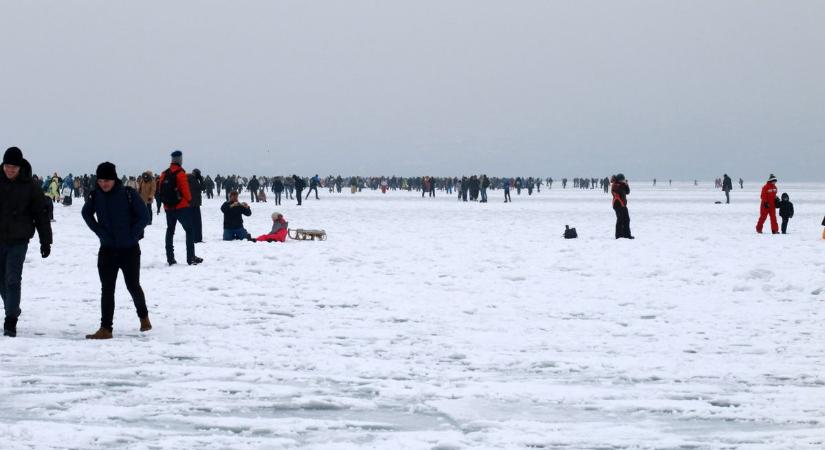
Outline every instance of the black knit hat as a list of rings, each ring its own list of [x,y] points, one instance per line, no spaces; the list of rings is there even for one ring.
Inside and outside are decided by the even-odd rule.
[[[15,166],[19,166],[23,165],[23,157],[22,152],[19,148],[15,147],[11,147],[6,150],[4,154],[2,163]]]
[[[96,172],[96,176],[98,179],[109,180],[117,180],[118,178],[115,165],[109,162],[102,162],[97,168]]]

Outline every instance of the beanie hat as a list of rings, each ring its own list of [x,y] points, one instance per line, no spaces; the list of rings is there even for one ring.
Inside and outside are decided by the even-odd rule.
[[[4,154],[2,163],[15,166],[21,166],[23,163],[23,157],[22,152],[19,148],[15,147],[9,147]]]
[[[279,212],[273,212],[272,214],[272,218],[275,219],[276,219],[280,216],[282,216],[283,215]]]
[[[616,180],[620,182],[625,180],[625,176],[621,173],[620,173],[616,175]]]
[[[172,161],[173,163],[180,164],[182,163],[182,153],[180,150],[176,150],[171,153]]]
[[[777,180],[777,179],[774,174],[770,174],[768,181],[769,182],[776,182]]]
[[[96,172],[96,176],[98,179],[109,180],[117,180],[118,178],[115,165],[109,162],[103,162],[97,167]]]

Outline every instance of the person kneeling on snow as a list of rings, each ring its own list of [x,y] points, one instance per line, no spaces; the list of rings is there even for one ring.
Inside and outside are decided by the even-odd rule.
[[[251,210],[249,206],[246,202],[238,203],[238,191],[232,191],[229,195],[229,199],[220,207],[224,215],[223,230],[223,240],[227,241],[244,239],[251,240],[251,236],[243,226],[243,216],[251,216]]]
[[[288,232],[288,222],[285,221],[284,216],[280,213],[276,212],[272,214],[273,225],[270,233],[259,236],[255,241],[264,242],[271,242],[276,241],[284,243]]]

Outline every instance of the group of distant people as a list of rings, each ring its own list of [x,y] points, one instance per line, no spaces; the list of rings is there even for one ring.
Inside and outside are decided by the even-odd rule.
[[[165,250],[168,265],[177,265],[173,243],[177,225],[181,225],[186,235],[186,261],[188,265],[200,265],[204,260],[196,254],[196,243],[202,242],[201,197],[204,190],[211,199],[211,186],[233,187],[236,178],[216,177],[217,183],[208,176],[204,179],[198,169],[187,175],[183,167],[183,153],[178,150],[172,152],[169,167],[157,176],[148,171],[137,177],[119,178],[114,164],[107,162],[99,164],[93,176],[70,177],[63,181],[55,174],[48,184],[71,187],[70,195],[82,195],[86,198],[81,214],[88,227],[99,238],[98,269],[101,286],[101,318],[99,330],[85,337],[89,339],[112,339],[115,289],[118,272],[123,272],[126,287],[132,297],[139,320],[139,329],[144,332],[152,329],[144,292],[140,284],[140,241],[147,225],[151,223],[155,204],[159,215],[162,206],[166,214]],[[0,291],[4,304],[4,336],[16,337],[18,320],[22,312],[20,307],[22,271],[30,239],[38,233],[41,258],[48,258],[51,252],[52,232],[48,208],[54,199],[44,194],[41,181],[34,178],[31,166],[17,146],[5,150],[0,173]],[[510,201],[511,187],[532,189],[541,185],[541,179],[490,178],[483,176],[438,180],[432,176],[415,179],[394,178],[393,185],[410,188],[410,184],[418,185],[424,195],[434,195],[434,188],[439,185],[459,191],[459,199],[487,201],[487,189],[495,185],[503,189],[506,203]],[[223,215],[223,239],[262,242],[284,242],[288,233],[288,223],[281,212],[271,213],[272,225],[270,231],[255,238],[243,227],[243,217],[252,215],[250,204],[239,201],[239,191],[232,188],[221,208]],[[574,187],[585,188],[600,185],[610,191],[616,219],[615,239],[632,239],[627,198],[631,191],[625,174],[619,173],[607,179],[574,178]],[[780,233],[776,213],[782,218],[781,233],[785,233],[795,211],[787,193],[777,196],[776,178],[772,173],[762,189],[760,211],[756,232],[762,233],[765,222],[770,220],[772,234]],[[306,183],[303,178],[293,175],[288,184],[294,189],[299,206]],[[725,174],[719,183],[729,204],[733,181]],[[323,181],[316,175],[310,178],[307,199],[314,190],[316,197]],[[263,180],[277,191],[285,185],[281,177]],[[251,192],[258,190],[260,181],[254,176],[246,184]],[[385,178],[379,185],[384,193],[390,187]],[[339,188],[344,180],[329,178]],[[251,195],[251,201],[261,201],[261,195]]]

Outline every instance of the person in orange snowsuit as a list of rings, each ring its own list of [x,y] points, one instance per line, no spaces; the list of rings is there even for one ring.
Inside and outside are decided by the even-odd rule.
[[[777,179],[772,173],[762,189],[761,194],[760,216],[756,226],[757,233],[761,234],[767,217],[770,216],[771,228],[773,234],[779,234],[779,228],[776,216],[776,200],[778,191],[776,185]]]

